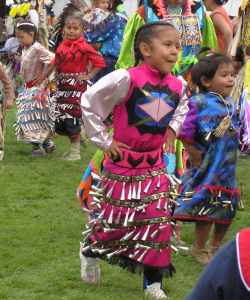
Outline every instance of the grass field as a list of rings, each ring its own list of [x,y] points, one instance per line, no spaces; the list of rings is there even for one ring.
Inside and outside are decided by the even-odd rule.
[[[23,300],[32,300],[36,299],[51,300],[63,299],[72,300],[134,300],[144,299],[142,291],[142,276],[132,274],[118,267],[109,265],[105,262],[101,262],[101,283],[97,285],[88,285],[82,282],[80,276],[79,243],[86,218],[76,197],[76,191],[85,170],[95,150],[94,146],[90,144],[86,150],[81,150],[82,160],[75,162],[66,162],[59,159],[68,148],[69,143],[67,138],[56,136],[54,140],[58,147],[55,152],[39,158],[27,156],[31,150],[31,146],[17,142],[14,134],[13,125],[16,109],[7,112],[7,122],[4,160],[0,164],[1,221],[0,234],[0,299]],[[168,294],[168,299],[177,300],[183,300],[189,293],[204,268],[185,252],[181,252],[177,255],[172,254],[172,261],[178,273],[171,279],[164,279],[164,291]],[[246,210],[238,213],[226,237],[225,242],[230,240],[240,230],[246,227],[250,227],[249,201],[250,189],[249,184],[250,158],[239,158],[237,170],[238,183],[244,183],[244,193],[243,200]],[[183,224],[181,237],[190,247],[194,236],[194,224]]]

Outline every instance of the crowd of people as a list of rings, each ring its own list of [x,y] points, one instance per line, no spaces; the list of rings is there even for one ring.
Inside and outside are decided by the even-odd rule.
[[[171,262],[171,250],[177,251],[183,247],[176,232],[178,222],[195,222],[195,237],[189,251],[198,263],[208,265],[188,299],[250,299],[249,244],[249,230],[241,231],[236,239],[220,249],[224,238],[236,214],[243,206],[237,185],[235,171],[238,152],[245,153],[250,145],[248,102],[249,67],[246,38],[238,39],[246,34],[247,15],[250,11],[245,0],[233,25],[223,6],[227,0],[206,0],[202,1],[174,0],[143,1],[138,9],[129,19],[126,14],[121,0],[93,0],[91,9],[82,0],[71,0],[53,26],[53,11],[47,8],[47,19],[44,14],[46,7],[39,2],[34,5],[13,4],[9,9],[9,17],[19,20],[13,22],[13,36],[7,40],[3,49],[3,65],[0,64],[0,79],[3,84],[3,99],[0,104],[10,110],[15,100],[17,107],[17,120],[15,124],[17,140],[32,144],[31,156],[42,156],[57,149],[53,140],[54,134],[68,136],[70,143],[70,153],[63,160],[76,161],[81,159],[80,146],[87,147],[87,138],[91,140],[98,149],[95,170],[88,168],[78,189],[78,197],[89,220],[83,233],[84,239],[80,244],[81,276],[85,283],[98,283],[100,279],[99,259],[107,260],[132,272],[142,270],[144,275],[143,286],[145,295],[157,299],[167,299],[163,286],[163,276],[173,276],[175,269]],[[22,78],[22,87],[16,83],[18,73]],[[50,27],[50,43],[47,38],[46,25]],[[12,74],[5,67],[11,63]],[[0,136],[3,140],[4,130],[1,126]],[[240,270],[234,278],[231,273]],[[235,54],[240,48],[242,55]],[[21,14],[25,8],[27,14]]]

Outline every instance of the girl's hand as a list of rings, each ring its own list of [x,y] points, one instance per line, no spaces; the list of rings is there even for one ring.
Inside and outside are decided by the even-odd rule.
[[[35,86],[38,85],[40,85],[45,79],[46,77],[47,76],[42,74],[40,75],[36,78],[33,80],[33,82]]]
[[[175,153],[175,145],[176,135],[174,130],[170,127],[168,127],[168,134],[166,143],[164,151],[169,155],[171,153]]]
[[[86,74],[82,74],[78,76],[77,79],[78,81],[82,81],[91,80],[90,76]]]
[[[117,160],[119,156],[120,160],[124,159],[123,158],[123,154],[119,147],[126,148],[124,149],[129,149],[131,148],[127,145],[123,143],[113,140],[110,146],[107,151],[107,154],[110,159]]]
[[[46,78],[44,82],[46,84],[44,85],[48,87],[50,83],[50,79],[48,78]]]
[[[102,42],[97,42],[95,43],[91,43],[90,45],[96,50],[100,49],[102,46]]]
[[[192,147],[191,147],[187,150],[190,156],[191,162],[191,166],[193,167],[194,165],[197,170],[201,167],[201,166],[203,162],[202,155],[206,153],[203,151],[197,150],[194,146]]]
[[[11,100],[7,100],[6,102],[5,109],[9,109],[13,108],[13,101]]]

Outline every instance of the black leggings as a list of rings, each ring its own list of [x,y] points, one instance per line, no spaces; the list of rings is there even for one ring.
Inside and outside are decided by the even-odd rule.
[[[164,270],[163,268],[157,268],[144,266],[144,275],[148,282],[148,285],[150,285],[156,282],[160,282],[161,283],[162,281]]]

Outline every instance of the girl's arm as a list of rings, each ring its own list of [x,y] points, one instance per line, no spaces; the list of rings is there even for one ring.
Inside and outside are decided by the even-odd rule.
[[[181,77],[179,78],[178,78],[182,83],[182,94],[179,105],[178,106],[176,109],[174,114],[169,124],[169,126],[175,133],[175,137],[177,137],[181,131],[183,127],[183,124],[184,122],[189,109],[188,102],[188,98],[186,94],[187,82]]]
[[[180,139],[183,144],[183,145],[187,151],[190,156],[190,161],[191,159],[192,166],[195,166],[197,170],[199,169],[203,162],[202,155],[206,153],[203,151],[197,150],[194,144],[188,143],[187,140],[182,137],[178,138]]]
[[[87,80],[91,80],[101,69],[101,67],[93,67],[91,71],[90,70],[89,74],[86,75],[82,74],[77,77],[77,80],[80,81]]]
[[[54,65],[53,60],[47,67],[38,77],[34,79],[34,83],[35,85],[39,85],[52,73],[54,69]]]
[[[188,103],[189,110],[188,112],[181,132],[178,137],[178,138],[183,144],[187,151],[190,156],[191,162],[196,168],[196,169],[200,168],[201,165],[203,161],[202,156],[205,152],[197,150],[195,146],[195,136],[197,128],[198,120],[198,115],[195,104],[189,98]]]
[[[113,137],[108,134],[107,129],[103,122],[107,117],[110,113],[115,105],[119,105],[126,97],[128,93],[130,86],[130,75],[126,70],[122,69],[113,72],[100,79],[97,84],[94,85],[84,93],[81,100],[81,104],[83,116],[84,124],[88,135],[90,139],[95,145],[98,148],[104,151],[108,151],[108,155],[120,156],[117,149],[121,145],[112,145]],[[127,144],[122,146],[123,147],[128,148]]]
[[[36,53],[38,60],[38,62],[45,63],[43,64],[48,64],[47,68],[36,78],[34,80],[34,84],[39,85],[44,81],[47,76],[48,76],[53,72],[54,68],[54,61],[55,57],[54,53],[51,52],[45,48],[45,47],[38,43],[36,49],[37,52]]]
[[[12,84],[5,71],[1,63],[0,64],[0,79],[3,83],[4,84],[4,88],[6,96],[6,104],[5,108],[8,109],[14,108],[13,107],[13,101],[15,97],[15,95],[14,91],[12,87]]]
[[[227,54],[229,50],[230,45],[233,38],[233,34],[231,29],[224,17],[221,13],[216,13],[212,16],[212,20],[215,27],[221,32],[223,36],[224,48],[224,54]]]

